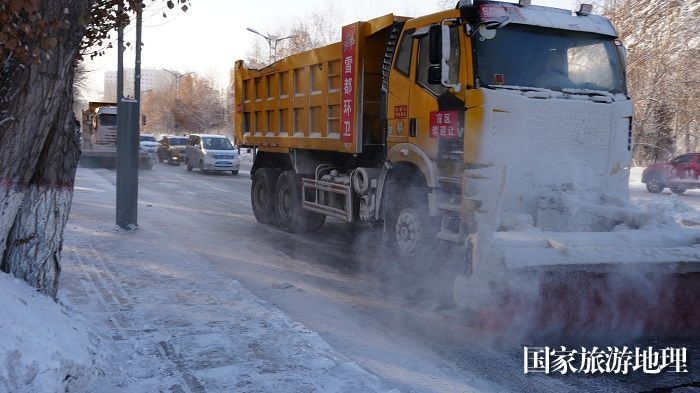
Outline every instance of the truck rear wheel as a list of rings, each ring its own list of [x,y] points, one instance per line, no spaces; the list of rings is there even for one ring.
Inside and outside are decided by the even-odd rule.
[[[275,212],[278,219],[278,226],[282,229],[289,232],[314,231],[320,229],[325,221],[325,215],[316,213],[303,209],[302,204],[302,183],[301,176],[297,175],[294,171],[285,171],[278,178],[275,190]]]
[[[251,204],[254,215],[257,221],[264,224],[273,224],[276,220],[273,205],[275,187],[277,180],[277,171],[271,168],[260,168],[253,174],[251,189]]]

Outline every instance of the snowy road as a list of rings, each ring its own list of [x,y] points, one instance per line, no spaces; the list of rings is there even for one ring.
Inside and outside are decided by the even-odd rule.
[[[64,267],[64,295],[77,314],[89,319],[97,315],[111,321],[117,333],[109,345],[119,346],[126,334],[144,335],[145,342],[163,343],[156,351],[147,348],[142,351],[156,358],[168,357],[170,368],[164,371],[144,369],[142,378],[136,372],[126,381],[113,374],[110,381],[128,391],[155,391],[164,386],[177,386],[178,391],[276,391],[254,378],[232,380],[234,373],[204,373],[208,356],[229,366],[236,363],[235,353],[216,351],[216,342],[224,346],[226,329],[233,329],[227,319],[237,317],[229,305],[234,301],[225,289],[234,280],[275,310],[281,310],[290,320],[319,335],[331,346],[324,349],[331,359],[336,352],[360,367],[357,385],[315,384],[312,368],[299,372],[300,378],[309,378],[309,387],[292,380],[285,391],[326,391],[331,386],[346,386],[338,391],[392,390],[407,392],[533,391],[642,391],[686,385],[700,387],[700,376],[697,367],[699,343],[666,339],[631,343],[627,346],[688,346],[691,356],[688,374],[605,376],[523,374],[522,345],[554,345],[550,343],[489,343],[475,329],[474,316],[456,314],[451,308],[442,306],[450,295],[451,277],[459,267],[456,263],[430,277],[412,277],[394,280],[391,273],[377,267],[380,262],[369,245],[378,232],[351,227],[329,220],[321,233],[310,235],[287,234],[274,228],[257,224],[249,207],[250,179],[244,172],[237,176],[186,172],[184,168],[157,164],[152,171],[140,172],[139,230],[134,232],[141,242],[152,247],[153,253],[135,254],[164,275],[152,283],[139,278],[138,265],[113,267],[107,259],[88,268],[76,256],[81,248],[100,249],[99,245],[77,244],[79,227],[68,225],[65,254],[75,259]],[[113,220],[114,171],[80,169],[72,215],[100,227],[111,225],[95,219],[98,210],[108,211],[102,217]],[[172,317],[148,321],[148,294],[161,305],[169,303],[162,295],[183,292],[172,300]],[[198,342],[188,342],[184,333],[199,330],[209,327],[208,352],[198,351]],[[700,211],[700,192],[690,191],[680,198]],[[101,294],[107,300],[89,310],[80,308],[89,305],[88,293]],[[190,288],[168,288],[167,278],[184,279]],[[631,189],[634,198],[652,198],[634,182]],[[129,357],[114,356],[113,362],[125,362],[120,367],[128,368]],[[334,369],[344,376],[351,375],[342,362]],[[175,250],[182,258],[161,260]],[[173,380],[165,384],[156,381],[168,374]],[[592,343],[566,343],[578,347]],[[111,196],[99,203],[101,194]],[[129,310],[140,309],[137,317]],[[90,184],[97,177],[101,185]],[[286,340],[269,336],[266,340]],[[191,307],[177,307],[180,302]],[[267,374],[274,379],[274,369]]]

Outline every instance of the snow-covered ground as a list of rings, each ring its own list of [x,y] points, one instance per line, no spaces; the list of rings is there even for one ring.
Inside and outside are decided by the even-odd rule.
[[[2,298],[0,309],[0,330],[2,334],[0,341],[0,392],[62,392],[66,389],[81,390],[88,383],[92,368],[92,352],[96,349],[89,343],[87,330],[91,329],[75,320],[65,307],[58,305],[51,299],[37,292],[25,283],[4,273],[0,273],[0,291]]]
[[[114,226],[114,185],[95,171],[81,168],[78,173],[72,212],[66,229],[59,304],[54,303],[20,281],[0,273],[0,292],[5,293],[0,321],[0,392],[342,392],[405,391],[395,386],[421,386],[418,391],[499,391],[488,380],[469,379],[468,384],[436,385],[447,378],[438,379],[435,371],[410,374],[377,357],[365,359],[362,366],[337,350],[318,334],[291,318],[274,305],[259,298],[237,281],[212,270],[205,253],[193,251],[188,242],[201,241],[200,231],[209,217],[225,215],[251,226],[255,225],[250,213],[245,215],[211,206],[211,211],[202,211],[178,202],[178,192],[189,192],[186,185],[171,177],[165,184],[173,190],[170,200],[153,199],[151,195],[141,195],[139,231],[122,231]],[[640,181],[641,169],[634,168],[630,181],[632,201],[643,209],[665,212],[685,226],[700,226],[700,191],[689,191],[684,195],[648,194]],[[172,225],[184,212],[205,217],[201,222],[182,222],[182,230],[191,233],[192,237],[174,238],[159,225]],[[250,249],[234,236],[229,245],[234,258],[251,258]],[[270,290],[291,293],[303,290],[281,280],[272,284]],[[376,376],[365,367],[374,363],[396,377],[390,381]],[[223,178],[241,185],[245,196],[248,179]],[[248,205],[248,200],[234,198],[232,205]],[[424,388],[431,380],[436,381],[432,389]],[[503,371],[493,370],[496,380]]]

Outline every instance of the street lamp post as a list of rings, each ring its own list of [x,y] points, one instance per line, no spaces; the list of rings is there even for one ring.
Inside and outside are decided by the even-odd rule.
[[[295,35],[288,36],[284,37],[280,37],[275,35],[270,35],[272,34],[265,35],[249,27],[248,26],[247,30],[264,38],[268,42],[269,48],[269,55],[270,63],[274,63],[276,61],[276,57],[277,47],[278,43],[286,39],[290,39],[296,37]]]
[[[180,82],[182,78],[183,77],[190,74],[193,74],[194,72],[181,73],[162,68],[164,69],[163,70],[171,74],[175,78],[176,90],[176,99],[179,100],[179,96]]]

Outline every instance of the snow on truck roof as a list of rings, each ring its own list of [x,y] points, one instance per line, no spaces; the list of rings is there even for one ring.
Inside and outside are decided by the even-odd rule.
[[[492,21],[501,20],[506,16],[509,23],[522,24],[566,30],[580,31],[600,34],[617,37],[617,33],[611,23],[607,18],[600,16],[591,14],[587,15],[579,15],[574,11],[550,7],[538,6],[531,5],[527,6],[521,6],[517,4],[497,2],[479,2],[477,4],[482,20],[487,21]]]

